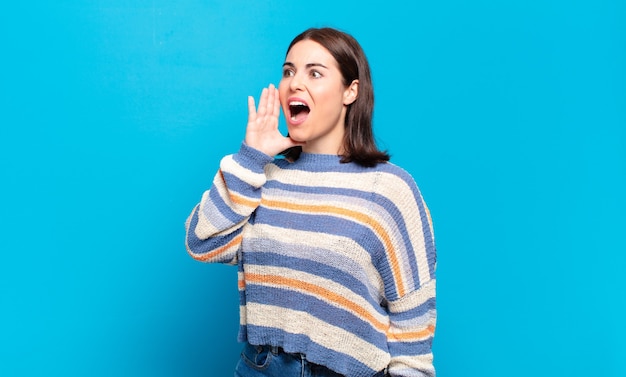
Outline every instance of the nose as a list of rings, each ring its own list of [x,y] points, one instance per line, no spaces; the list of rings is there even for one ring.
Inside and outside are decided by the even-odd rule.
[[[298,72],[291,77],[289,84],[290,89],[295,92],[296,91],[300,91],[304,89],[303,82],[301,75]]]

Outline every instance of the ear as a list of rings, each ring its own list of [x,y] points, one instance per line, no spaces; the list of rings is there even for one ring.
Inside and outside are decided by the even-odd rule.
[[[343,104],[347,106],[351,104],[357,99],[358,95],[358,91],[359,83],[357,79],[353,80],[351,84],[345,89],[344,94]]]

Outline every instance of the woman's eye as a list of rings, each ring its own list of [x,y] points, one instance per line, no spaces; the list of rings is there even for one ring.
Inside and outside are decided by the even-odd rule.
[[[311,76],[314,78],[321,78],[322,76],[320,72],[314,70],[312,71],[311,72]]]
[[[283,77],[290,77],[294,75],[293,71],[289,69],[287,69],[283,71]]]

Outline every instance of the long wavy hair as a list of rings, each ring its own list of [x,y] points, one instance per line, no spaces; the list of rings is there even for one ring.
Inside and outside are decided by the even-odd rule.
[[[348,87],[354,80],[358,80],[358,94],[356,100],[347,107],[345,122],[345,131],[343,144],[344,150],[341,161],[342,163],[354,162],[362,166],[371,167],[390,159],[389,153],[378,150],[374,139],[372,123],[374,102],[373,87],[369,64],[359,43],[351,35],[335,29],[326,27],[327,28],[309,28],[294,38],[288,47],[286,55],[296,43],[305,40],[312,40],[327,49],[337,62],[343,79],[344,86]],[[288,149],[281,153],[290,160],[297,160],[303,148],[298,146]]]

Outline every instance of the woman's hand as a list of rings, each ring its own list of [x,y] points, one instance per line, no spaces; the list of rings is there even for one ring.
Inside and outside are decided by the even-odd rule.
[[[288,137],[283,136],[278,129],[278,120],[280,112],[280,102],[278,89],[271,83],[268,88],[263,88],[260,99],[258,109],[255,108],[255,102],[252,96],[248,96],[248,122],[246,131],[245,142],[247,145],[260,151],[270,156],[274,156],[283,151],[294,146],[302,145],[305,143],[297,142]]]

